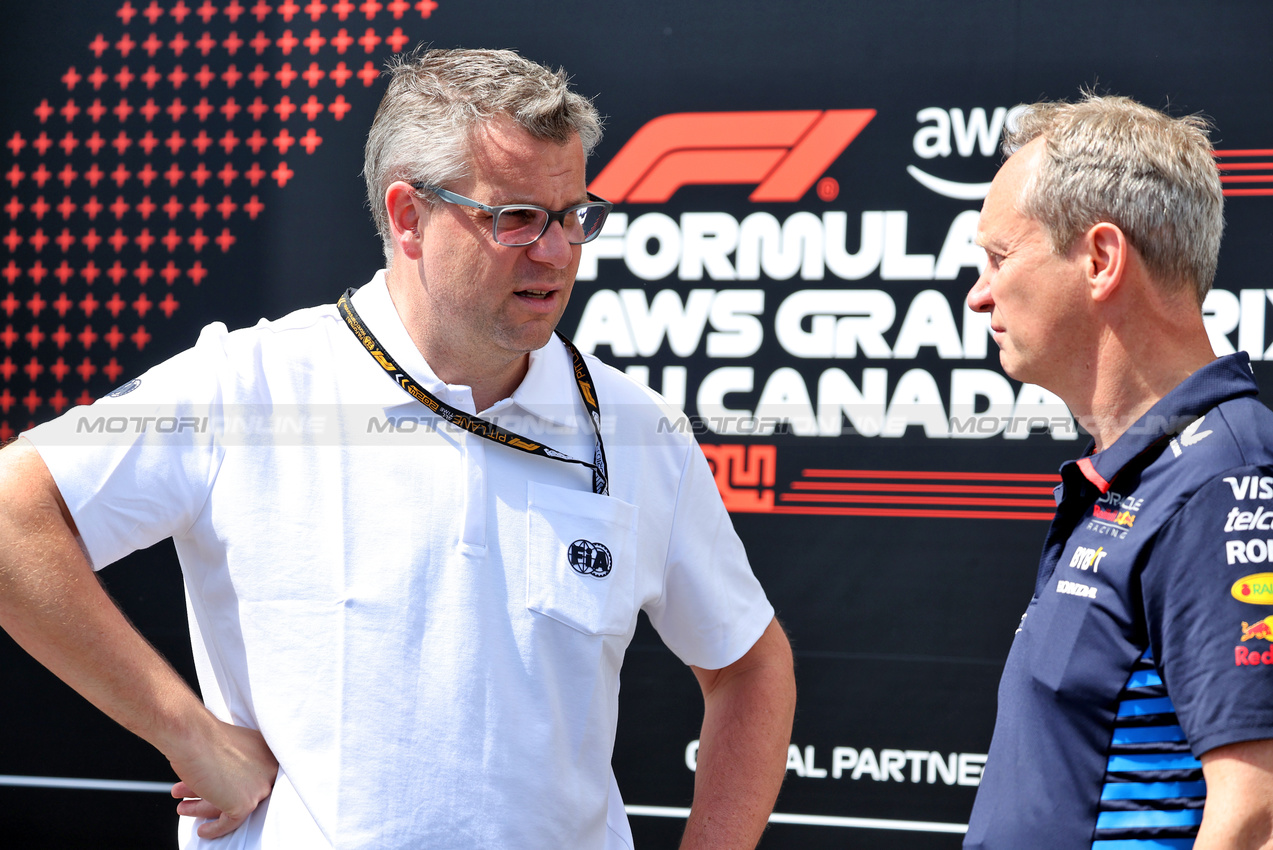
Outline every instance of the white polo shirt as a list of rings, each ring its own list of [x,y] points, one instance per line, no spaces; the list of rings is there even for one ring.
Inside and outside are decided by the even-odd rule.
[[[281,765],[272,797],[229,841],[203,842],[183,817],[183,846],[195,848],[631,847],[631,837],[610,764],[615,733],[620,666],[642,609],[668,645],[687,664],[720,669],[745,654],[774,614],[753,575],[701,452],[659,396],[588,356],[601,406],[611,495],[595,495],[588,468],[533,456],[448,427],[396,385],[359,344],[333,306],[325,305],[229,334],[221,323],[204,328],[197,345],[87,408],[77,408],[27,434],[53,473],[96,569],[171,535],[184,572],[199,682],[207,705],[224,720],[260,729]],[[577,458],[592,460],[594,442],[564,345],[555,340],[532,355],[528,374],[513,395],[483,415]],[[414,347],[392,304],[381,273],[354,296],[353,304],[385,348],[425,388],[458,409],[474,413],[470,388],[440,383]]]

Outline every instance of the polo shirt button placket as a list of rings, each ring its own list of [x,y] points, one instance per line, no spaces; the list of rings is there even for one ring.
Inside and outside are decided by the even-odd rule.
[[[486,489],[486,464],[487,440],[475,434],[465,432],[460,435],[461,439],[465,485],[464,490],[464,512],[461,543],[465,545],[484,549],[486,545],[487,506]]]

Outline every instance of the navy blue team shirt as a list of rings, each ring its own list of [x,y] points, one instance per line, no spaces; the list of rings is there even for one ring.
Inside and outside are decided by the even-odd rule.
[[[1247,356],[1243,352],[1215,360],[1186,379],[1105,450],[1064,464],[1056,491],[1057,511],[1044,546],[1034,593],[1011,648],[1000,685],[997,723],[963,847],[991,850],[1175,850],[1193,847],[1207,793],[1198,756],[1221,745],[1273,736],[1273,415],[1259,400]]]

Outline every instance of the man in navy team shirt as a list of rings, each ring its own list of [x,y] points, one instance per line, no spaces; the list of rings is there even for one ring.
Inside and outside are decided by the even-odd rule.
[[[1008,158],[985,199],[977,240],[988,255],[987,267],[967,298],[972,309],[989,313],[1003,368],[1012,377],[1058,393],[1095,441],[1081,459],[1063,465],[1056,517],[1046,540],[1033,597],[1016,634],[1000,687],[997,724],[966,840],[965,848],[1137,850],[1273,847],[1273,415],[1260,403],[1245,353],[1216,359],[1203,325],[1201,304],[1213,280],[1223,224],[1221,187],[1204,121],[1194,117],[1175,119],[1124,98],[1089,96],[1077,104],[1043,103],[1030,107],[1004,141]]]

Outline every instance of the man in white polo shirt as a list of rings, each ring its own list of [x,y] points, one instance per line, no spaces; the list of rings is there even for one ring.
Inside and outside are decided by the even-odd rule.
[[[751,571],[696,443],[658,422],[677,415],[659,397],[553,335],[570,293],[583,244],[599,233],[610,205],[586,192],[585,160],[601,134],[597,112],[557,74],[507,51],[436,51],[396,65],[369,137],[364,174],[389,267],[341,301],[235,332],[210,324],[195,346],[87,408],[77,408],[0,452],[0,622],[26,649],[106,713],[162,750],[176,770],[183,846],[248,848],[631,847],[631,835],[610,766],[617,717],[618,673],[640,609],[698,678],[706,700],[694,798],[683,847],[754,847],[781,784],[795,704],[790,647]],[[203,704],[110,603],[90,571],[171,535],[184,571]]]

